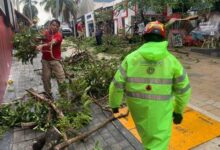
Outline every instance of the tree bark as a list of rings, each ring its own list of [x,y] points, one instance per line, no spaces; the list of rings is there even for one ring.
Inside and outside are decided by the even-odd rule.
[[[63,142],[59,144],[54,147],[55,150],[59,150],[65,147],[66,147],[71,144],[75,142],[83,139],[87,137],[93,133],[100,129],[106,125],[110,122],[116,119],[122,118],[127,116],[128,115],[128,111],[126,114],[120,114],[120,115],[116,117],[112,116],[110,117],[105,121],[96,127],[89,131],[77,136],[73,138]]]
[[[43,96],[39,94],[35,91],[32,89],[27,89],[29,90],[25,90],[32,95],[37,98],[37,100],[44,102],[46,102],[50,107],[54,109],[54,110],[57,114],[57,117],[60,119],[64,117],[64,115],[62,111],[58,109],[54,103],[53,102],[53,101],[47,98],[46,98]]]
[[[53,101],[44,97],[43,96],[38,94],[37,92],[32,89],[28,89],[30,90],[25,90],[32,95],[37,98],[37,100],[44,102],[45,102],[51,107],[52,107],[55,112],[56,112],[57,116],[58,119],[62,119],[64,116],[63,112],[57,108]],[[67,133],[63,133],[62,136],[65,142],[66,140],[67,142],[68,138],[67,135],[65,134]]]

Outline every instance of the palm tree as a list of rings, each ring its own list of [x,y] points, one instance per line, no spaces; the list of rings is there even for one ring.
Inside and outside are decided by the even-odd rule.
[[[36,18],[38,14],[38,10],[35,5],[37,4],[37,1],[35,0],[22,0],[19,2],[24,2],[25,6],[24,4],[23,10],[23,14],[29,18],[31,20],[34,18]]]
[[[77,4],[78,0],[59,0],[59,8],[58,12],[60,16],[62,14],[63,17],[65,22],[69,23],[70,21],[70,15],[72,15],[74,19],[74,23],[76,23],[77,17],[77,9],[78,11]],[[40,3],[40,5],[45,5],[44,7],[45,11],[49,12],[50,11],[55,19],[56,13],[56,0],[42,0]],[[74,29],[75,32],[75,25],[73,25]],[[74,31],[74,35],[76,36],[76,34]]]
[[[56,15],[56,0],[42,0],[40,3],[40,5],[44,5],[44,10],[48,12],[52,12],[51,13],[54,18]],[[59,11],[60,13],[60,10]]]
[[[69,19],[71,14],[73,17],[77,15],[77,0],[59,0],[59,16],[61,13],[64,19],[64,21],[69,23]],[[54,18],[56,15],[56,0],[42,0],[40,3],[40,5],[45,5],[44,7],[45,11],[49,12],[50,10]]]

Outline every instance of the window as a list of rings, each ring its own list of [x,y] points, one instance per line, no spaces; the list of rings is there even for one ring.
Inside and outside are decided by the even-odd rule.
[[[12,0],[4,0],[5,7],[6,21],[7,26],[9,26],[11,25],[13,28],[15,24],[14,22],[15,18],[14,19],[15,16],[13,8],[11,1]]]
[[[5,8],[4,1],[2,0],[0,0],[0,9],[5,15]]]
[[[15,17],[16,19],[15,13],[12,2],[9,0],[8,0],[9,2],[10,18],[10,22],[14,29],[15,25]]]
[[[93,16],[89,15],[87,16],[87,20],[91,19],[92,17]]]

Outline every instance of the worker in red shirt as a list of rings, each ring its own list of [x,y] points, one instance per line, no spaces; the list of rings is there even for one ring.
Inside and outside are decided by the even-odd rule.
[[[45,38],[43,40],[43,44],[37,46],[36,49],[42,52],[42,79],[45,92],[45,93],[48,98],[52,98],[51,85],[51,79],[52,71],[55,75],[56,79],[58,83],[59,91],[61,95],[62,96],[64,88],[63,88],[65,84],[64,85],[65,79],[65,74],[62,66],[60,61],[61,59],[61,51],[62,35],[59,31],[60,23],[57,19],[55,19],[50,22],[50,24],[48,30],[47,29],[44,33]]]
[[[84,26],[82,22],[80,21],[77,25],[77,30],[79,39],[82,39],[84,36]]]

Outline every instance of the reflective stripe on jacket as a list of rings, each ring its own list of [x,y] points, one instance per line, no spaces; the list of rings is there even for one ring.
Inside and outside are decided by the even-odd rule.
[[[122,99],[125,98],[129,109],[143,142],[145,149],[158,150],[163,150],[167,149],[171,132],[172,112],[183,113],[184,108],[188,102],[190,96],[191,90],[188,77],[185,71],[180,63],[173,55],[168,52],[167,47],[168,43],[166,41],[162,42],[150,42],[145,44],[137,50],[128,55],[123,61],[115,75],[109,90],[109,103],[112,108],[116,108],[120,106]],[[172,105],[174,101],[176,105]]]

